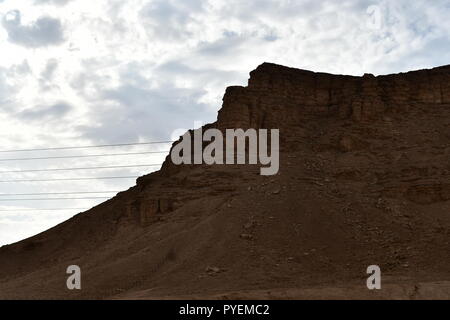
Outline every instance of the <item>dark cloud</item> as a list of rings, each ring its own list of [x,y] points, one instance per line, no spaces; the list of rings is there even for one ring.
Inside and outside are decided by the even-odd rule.
[[[311,16],[316,15],[331,4],[335,3],[337,1],[323,0],[322,1],[312,0],[283,1],[275,0],[250,0],[246,1],[236,0],[228,0],[221,9],[224,19],[227,19],[231,17],[238,19],[243,23],[255,22],[259,23],[263,20],[269,18],[269,20],[284,20]]]
[[[54,87],[59,87],[54,85],[53,85],[52,81],[54,77],[54,75],[58,67],[58,61],[55,59],[49,59],[47,62],[45,69],[41,72],[39,80],[39,84],[42,91],[47,91],[53,88]]]
[[[31,69],[27,60],[25,60],[20,64],[14,65],[10,68],[9,73],[10,73],[14,76],[18,75],[23,76],[31,73]]]
[[[55,59],[49,59],[44,70],[41,74],[41,77],[46,80],[52,80],[53,78],[53,76],[58,66],[58,61]]]
[[[240,36],[234,32],[224,32],[223,37],[213,42],[200,43],[197,50],[200,55],[208,56],[225,55],[229,55],[236,51],[240,46],[245,45],[248,40],[248,37]]]
[[[200,117],[213,119],[216,115],[198,100],[204,95],[203,90],[182,89],[169,86],[159,89],[148,89],[126,84],[117,88],[103,91],[103,99],[110,102],[115,102],[114,107],[110,104],[97,107],[90,116],[96,122],[94,126],[77,128],[84,137],[98,141],[108,142],[127,141],[137,141],[141,138],[160,140],[167,140],[175,129],[192,127],[195,120],[201,120]]]
[[[224,91],[225,87],[238,84],[242,80],[242,76],[246,77],[247,72],[242,73],[230,70],[221,70],[217,68],[209,68],[205,66],[203,67],[197,66],[193,67],[187,64],[181,62],[178,59],[169,61],[158,66],[155,70],[159,77],[166,79],[170,79],[181,78],[191,80],[195,80],[195,84],[192,86],[200,88],[204,86],[205,84],[214,85],[221,89],[220,95]]]
[[[115,87],[104,86],[109,81],[101,76],[91,73],[87,70],[98,69],[103,61],[85,61],[83,66],[85,70],[72,79],[70,83],[78,96],[90,101],[90,105],[95,105],[87,116],[94,124],[77,128],[79,136],[98,142],[136,141],[140,139],[155,140],[165,140],[169,138],[174,130],[180,128],[190,128],[196,120],[201,121],[205,123],[215,121],[216,115],[215,108],[201,101],[208,92],[204,89],[205,84],[219,86],[221,94],[224,89],[224,84],[235,84],[239,75],[232,71],[224,71],[206,68],[196,68],[182,63],[177,60],[171,61],[157,66],[147,62],[141,63],[133,62],[125,65],[119,70],[120,78],[119,85]],[[176,86],[184,80],[190,83],[189,88]],[[219,97],[217,107],[221,101]]]
[[[9,86],[6,81],[5,70],[2,68],[0,68],[0,106],[2,106],[8,99],[10,93],[9,90]]]
[[[63,28],[60,20],[50,17],[42,17],[38,19],[31,25],[22,25],[21,20],[21,14],[19,10],[15,10],[7,13],[7,14],[3,19],[2,24],[8,34],[8,38],[10,42],[27,47],[35,48],[40,47],[44,47],[52,45],[56,45],[64,42]]]
[[[59,102],[55,104],[50,106],[39,106],[29,109],[22,111],[17,114],[18,118],[28,121],[45,121],[58,120],[68,114],[74,107],[65,102]]]
[[[25,60],[20,64],[15,64],[8,68],[4,68],[0,67],[0,101],[1,111],[7,113],[13,112],[15,104],[13,102],[15,99],[15,95],[20,88],[21,84],[21,79],[32,73],[27,60]],[[14,83],[14,85],[10,83]]]
[[[162,41],[169,41],[184,38],[190,36],[191,33],[188,29],[188,25],[195,22],[194,15],[203,11],[205,2],[201,0],[191,0],[193,1],[177,0],[170,1],[164,0],[157,0],[150,2],[140,10],[140,15],[145,26],[153,38],[156,38]]]
[[[432,68],[439,66],[448,65],[450,64],[450,36],[443,36],[438,38],[427,40],[421,48],[416,50],[411,51],[403,55],[403,60],[397,60],[387,59],[379,63],[378,72],[380,74],[388,74],[392,72],[392,70],[398,70],[401,72],[406,72],[412,70]]]

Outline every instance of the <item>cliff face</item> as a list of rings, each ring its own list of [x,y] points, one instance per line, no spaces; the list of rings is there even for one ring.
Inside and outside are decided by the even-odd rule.
[[[0,248],[0,298],[150,298],[172,296],[188,296],[258,298],[270,291],[273,298],[411,298],[450,297],[450,215],[450,66],[395,75],[354,77],[310,72],[266,63],[251,72],[248,87],[230,87],[226,91],[217,122],[204,127],[281,129],[280,171],[276,176],[262,177],[256,165],[175,165],[167,158],[161,170],[138,179],[136,186],[44,233],[12,245]],[[365,285],[366,267],[379,264],[386,279],[383,292],[367,292]],[[84,281],[81,291],[67,291],[65,269],[72,264],[81,266]],[[331,286],[346,288],[325,291],[316,289]]]
[[[228,128],[242,127],[265,128],[293,128],[313,119],[323,117],[342,119],[351,118],[356,121],[371,121],[379,119],[386,113],[402,114],[417,105],[450,104],[450,66],[401,74],[375,77],[369,74],[359,77],[335,75],[301,70],[265,63],[251,72],[248,87],[232,87],[228,88],[224,97],[224,104],[219,113],[218,121],[219,127]]]

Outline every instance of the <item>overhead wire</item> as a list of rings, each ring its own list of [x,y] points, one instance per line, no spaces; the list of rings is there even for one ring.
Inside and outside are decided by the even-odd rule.
[[[0,194],[0,202],[30,201],[50,201],[73,200],[85,200],[108,199],[113,196],[105,197],[107,196],[77,197],[75,195],[99,195],[107,193],[118,193],[122,191],[75,191],[71,192],[53,192],[31,193],[6,193]],[[17,157],[0,159],[0,162],[13,161],[42,160],[105,157],[169,153],[169,150],[151,151],[112,153],[68,155],[54,156]],[[92,170],[116,169],[154,167],[162,165],[162,163],[153,163],[149,164],[141,164],[106,166],[55,168],[11,170],[0,171],[0,174],[13,173],[54,172]],[[172,143],[175,141],[153,141],[151,142],[128,143],[79,146],[75,146],[40,148],[0,150],[1,153],[65,150],[72,150],[98,148],[151,145]],[[57,178],[37,179],[22,179],[0,180],[0,183],[42,182],[65,181],[109,180],[116,179],[132,179],[140,177],[134,175],[132,176],[114,176],[92,177]],[[90,208],[29,208],[25,209],[0,209],[0,212],[41,211],[86,210]],[[22,196],[50,196],[53,195],[72,195],[76,197],[39,198],[20,198],[16,199],[3,197]]]
[[[0,159],[0,161],[4,162],[5,161],[15,161],[36,160],[61,159],[78,158],[100,157],[115,156],[135,155],[152,154],[160,154],[169,152],[169,150],[164,150],[166,151],[155,151],[139,152],[121,153],[103,154],[81,155],[62,156],[40,157],[36,157],[16,158],[12,158]]]
[[[25,152],[38,151],[66,150],[82,149],[95,148],[113,147],[124,146],[131,146],[144,145],[163,144],[167,144],[175,142],[176,141],[154,141],[152,142],[133,143],[111,144],[98,145],[82,146],[75,146],[63,147],[41,148],[27,149],[5,150],[0,150],[0,153]]]
[[[13,180],[0,180],[0,183],[10,183],[29,182],[42,182],[63,181],[73,181],[94,180],[100,180],[121,179],[128,179],[137,178],[140,176],[113,176],[109,177],[95,177],[75,178],[65,178],[45,179],[33,179]]]
[[[151,164],[133,165],[111,166],[106,166],[88,167],[66,168],[56,168],[42,169],[20,170],[0,171],[0,174],[7,173],[19,173],[40,172],[65,171],[85,170],[108,169],[134,168],[134,167],[138,168],[139,167],[152,167],[161,165],[162,163],[158,164]]]
[[[31,199],[33,198],[23,199],[0,199],[0,202],[4,202],[9,201],[7,202],[18,201],[39,201],[62,200],[84,200],[103,199],[109,199],[112,197],[86,197],[70,198],[66,197],[68,198],[37,198]]]

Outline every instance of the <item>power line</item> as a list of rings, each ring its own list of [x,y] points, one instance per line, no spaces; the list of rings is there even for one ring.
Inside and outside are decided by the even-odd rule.
[[[33,211],[57,211],[74,210],[87,210],[91,208],[55,208],[43,209],[39,209],[33,208],[35,209],[0,209],[0,212],[14,212]]]
[[[0,171],[0,174],[7,173],[15,173],[36,172],[42,172],[63,171],[83,170],[100,169],[112,169],[125,168],[142,167],[146,167],[159,166],[162,164],[145,164],[141,165],[132,165],[114,166],[110,166],[90,167],[68,168],[58,168],[44,169],[22,170]]]
[[[160,151],[142,152],[126,153],[104,154],[88,155],[66,156],[47,157],[25,158],[16,158],[4,159],[0,159],[0,161],[13,161],[32,160],[38,160],[55,159],[59,159],[80,158],[98,157],[115,156],[132,155],[153,154],[157,154],[166,153],[170,151],[168,150],[166,151]]]
[[[160,144],[166,144],[176,142],[174,141],[154,141],[152,142],[133,143],[111,144],[100,145],[80,146],[63,147],[43,148],[28,149],[6,150],[0,150],[0,153],[21,152],[34,151],[41,151],[62,150],[84,149],[91,148],[116,147],[123,146],[145,145]]]
[[[40,182],[61,181],[68,181],[89,180],[97,180],[118,179],[126,179],[137,178],[140,176],[122,176],[118,177],[99,177],[79,178],[72,178],[52,179],[44,179],[32,180],[34,179],[26,180],[0,180],[0,183],[4,183],[29,182]]]
[[[79,197],[77,198],[48,198],[22,199],[0,199],[0,201],[38,201],[59,200],[84,200],[103,199],[108,199],[112,197]]]
[[[102,191],[100,192],[66,192],[54,193],[56,192],[50,193],[30,193],[10,194],[0,194],[0,198],[2,196],[29,196],[48,195],[66,195],[85,194],[98,194],[111,193],[115,193],[124,192],[122,191]]]

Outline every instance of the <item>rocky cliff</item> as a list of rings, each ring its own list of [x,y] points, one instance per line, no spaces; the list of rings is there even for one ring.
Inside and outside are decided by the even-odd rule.
[[[400,114],[405,113],[416,105],[438,105],[450,103],[450,66],[401,74],[376,77],[370,74],[366,74],[362,77],[345,76],[311,72],[265,63],[250,73],[249,83],[247,87],[231,87],[226,90],[223,107],[219,112],[218,123],[220,127],[251,127],[290,128],[298,126],[305,122],[322,117],[329,117],[339,119],[352,119],[359,122],[379,120],[386,113]]]
[[[138,179],[136,186],[48,231],[29,239],[0,249],[0,298],[100,298],[211,297],[345,298],[351,297],[450,298],[450,257],[448,253],[450,240],[450,66],[379,77],[367,74],[361,77],[317,73],[265,63],[250,73],[249,86],[227,88],[217,122],[205,127],[228,128],[279,128],[281,137],[280,172],[275,176],[259,176],[259,167],[250,165],[175,165],[167,158],[161,170]],[[373,264],[380,265],[387,290],[381,292],[368,292],[365,288],[366,267]],[[73,263],[83,270],[83,290],[74,291],[65,290],[65,268]]]

